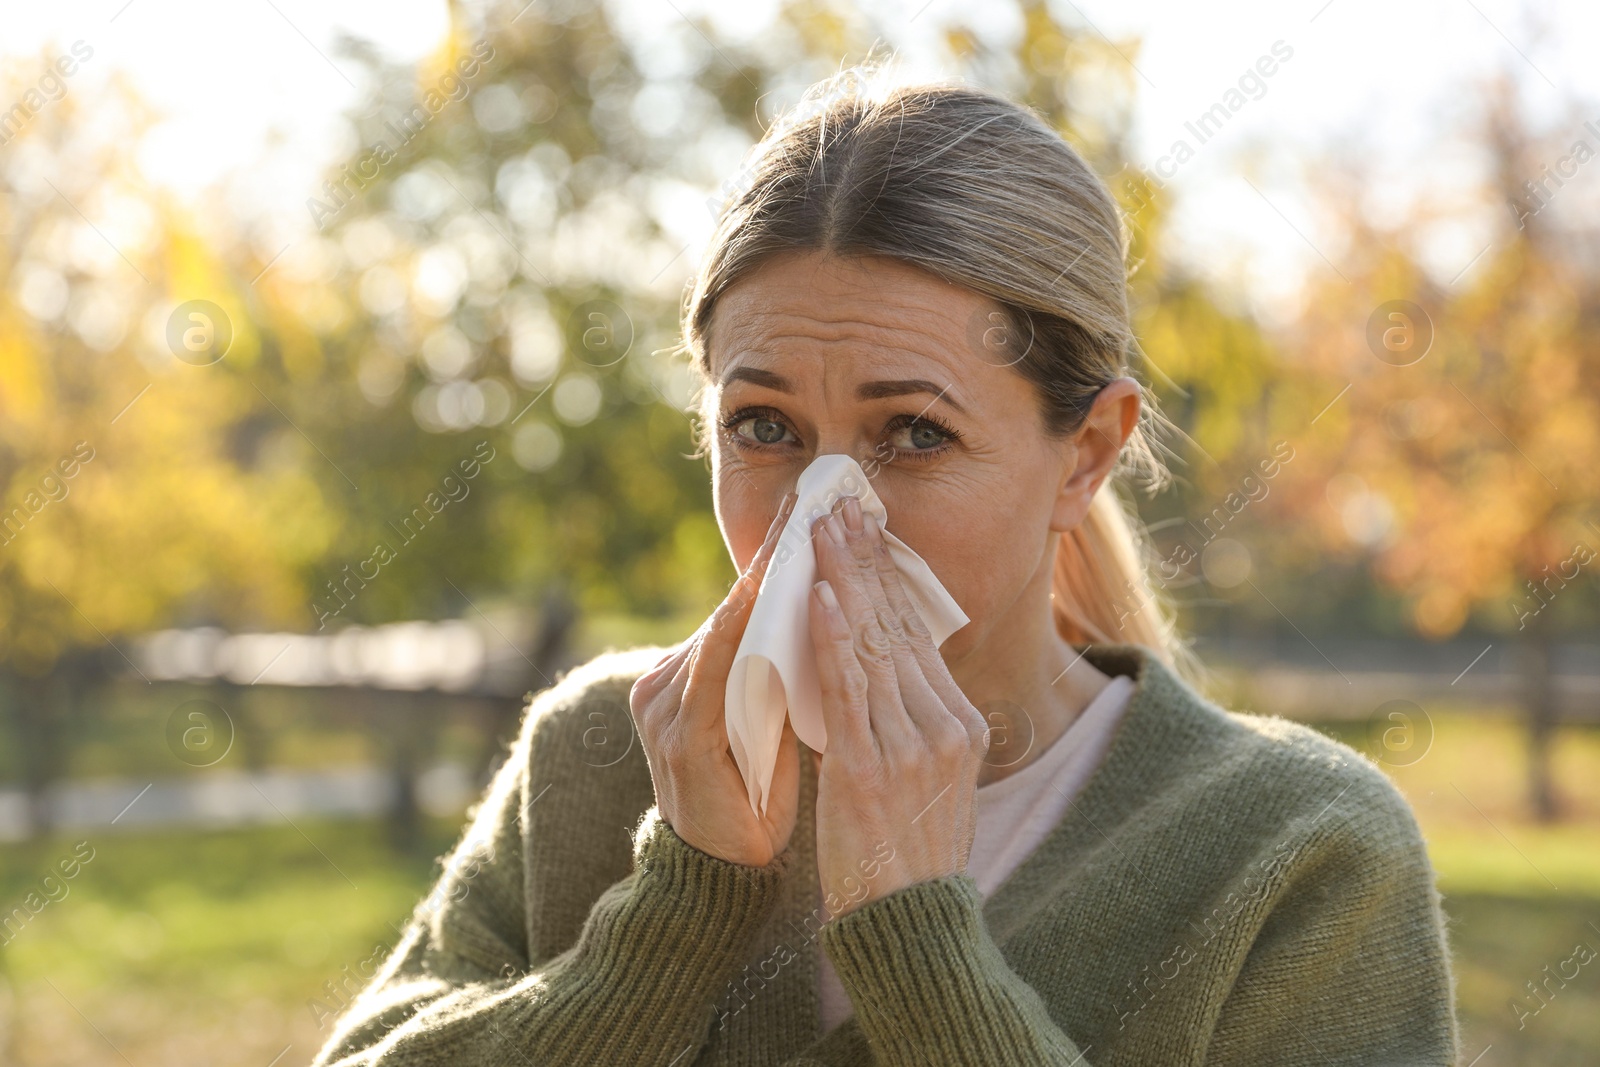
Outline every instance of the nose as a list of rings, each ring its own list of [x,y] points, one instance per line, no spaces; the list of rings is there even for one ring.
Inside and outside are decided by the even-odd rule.
[[[893,453],[886,442],[875,439],[868,430],[858,425],[830,425],[822,422],[814,431],[815,438],[805,462],[809,464],[820,456],[834,454],[849,456],[865,469],[882,466]]]
[[[839,447],[829,448],[820,443],[786,482],[784,491],[798,491],[800,479],[818,460],[828,456],[840,455],[852,459],[860,469],[862,476],[851,475],[843,480],[825,500],[809,502],[815,514],[824,515],[848,495],[863,499],[869,496],[876,496],[888,514],[892,515],[896,496],[891,480],[883,477],[893,457],[892,450],[867,444],[854,438],[857,447]]]

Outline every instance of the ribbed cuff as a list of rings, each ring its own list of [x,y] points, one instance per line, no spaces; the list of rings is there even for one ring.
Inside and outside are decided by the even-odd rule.
[[[1009,1062],[1037,1047],[1008,990],[1004,962],[983,924],[980,892],[970,875],[960,874],[920,882],[862,906],[824,925],[819,939],[854,1006],[857,1022],[877,1054],[887,1063],[991,1064]]]
[[[741,945],[756,931],[778,901],[783,879],[793,862],[794,852],[792,845],[765,867],[756,867],[734,863],[709,854],[685,842],[659,814],[658,809],[650,809],[636,834],[635,853],[639,893],[668,907],[668,913],[693,923],[696,945],[705,943]]]
[[[652,808],[635,836],[635,875],[609,888],[594,905],[562,982],[549,982],[540,1038],[569,1052],[574,1063],[629,1063],[668,1062],[673,1056],[705,1039],[715,1001],[748,957],[753,942],[779,899],[784,874],[792,862],[792,849],[765,867],[739,866],[687,845]],[[639,1020],[649,1020],[650,1041],[639,1045]]]

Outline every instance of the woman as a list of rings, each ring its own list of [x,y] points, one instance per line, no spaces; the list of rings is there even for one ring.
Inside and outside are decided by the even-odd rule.
[[[1201,697],[1143,573],[1137,527],[1106,483],[1128,463],[1162,473],[1142,426],[1155,420],[1125,362],[1133,347],[1125,291],[1124,238],[1116,206],[1082,159],[1031,112],[988,92],[948,84],[875,88],[849,71],[822,85],[755,150],[744,190],[724,214],[685,311],[685,337],[702,377],[717,517],[741,575],[724,604],[683,644],[604,654],[538,695],[444,876],[380,972],[339,1022],[318,1064],[791,1064],[1450,1064],[1457,1044],[1447,948],[1429,861],[1408,806],[1377,768],[1346,747],[1284,720],[1227,714]],[[854,456],[871,475],[895,533],[924,558],[972,621],[936,650],[853,497],[810,525],[820,578],[808,606],[823,693],[827,751],[812,753],[786,728],[766,814],[753,812],[724,731],[724,683],[801,470],[829,452]]]

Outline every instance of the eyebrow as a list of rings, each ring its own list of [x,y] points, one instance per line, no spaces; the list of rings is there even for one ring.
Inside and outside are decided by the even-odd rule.
[[[879,380],[860,383],[856,389],[856,399],[871,400],[925,393],[945,401],[958,412],[967,416],[967,409],[949,394],[949,385],[941,387],[926,379],[904,379],[900,380]],[[721,384],[723,388],[737,381],[744,381],[790,395],[795,391],[791,382],[783,376],[771,371],[753,367],[736,367],[725,375]]]

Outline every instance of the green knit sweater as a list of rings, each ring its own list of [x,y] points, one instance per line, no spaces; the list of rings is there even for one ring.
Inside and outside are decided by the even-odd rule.
[[[1350,749],[1288,720],[1228,713],[1201,697],[1144,647],[1119,644],[1088,646],[1086,657],[1103,672],[1132,675],[1137,688],[1104,762],[1048,837],[986,901],[967,874],[916,883],[823,924],[816,909],[813,760],[802,750],[801,815],[789,849],[764,869],[730,863],[686,845],[656,812],[646,759],[630,726],[629,687],[666,649],[609,652],[573,670],[531,701],[521,732],[439,880],[381,969],[342,1015],[315,1064],[552,1067],[556,1065],[828,1065],[1354,1065],[1454,1064],[1458,1042],[1446,938],[1426,847],[1404,799],[1373,764]],[[819,1021],[818,952],[826,953],[854,1005],[854,1015],[825,1035]]]

